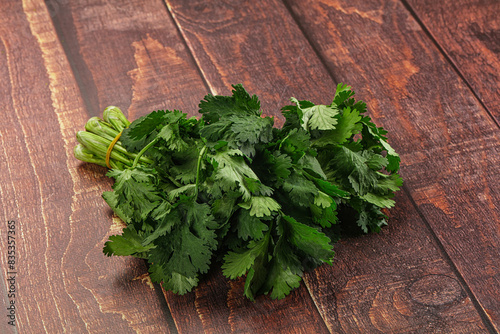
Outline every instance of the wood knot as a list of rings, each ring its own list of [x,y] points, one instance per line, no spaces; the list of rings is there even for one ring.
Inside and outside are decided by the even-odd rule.
[[[409,288],[409,293],[413,300],[421,304],[429,306],[438,306],[450,303],[462,297],[463,291],[459,282],[453,278],[443,275],[427,275],[414,282]]]

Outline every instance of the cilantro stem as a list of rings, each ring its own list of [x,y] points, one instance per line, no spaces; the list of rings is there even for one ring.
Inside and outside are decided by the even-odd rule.
[[[157,137],[148,144],[138,153],[133,162],[132,167],[133,168],[135,168],[137,165],[142,155],[150,148],[159,140],[159,137]]]
[[[175,186],[179,188],[182,187],[182,186],[183,185],[178,182],[171,176],[167,174],[165,176],[167,177],[169,181],[173,183]]]
[[[279,142],[278,150],[281,150],[282,146],[283,143],[287,140],[290,135],[290,133],[286,135],[285,138],[281,139]]]
[[[201,150],[198,157],[196,175],[195,190],[194,194],[194,198],[197,198],[199,190],[199,186],[201,170],[201,163],[204,156],[206,152],[207,148],[207,146],[204,146]]]

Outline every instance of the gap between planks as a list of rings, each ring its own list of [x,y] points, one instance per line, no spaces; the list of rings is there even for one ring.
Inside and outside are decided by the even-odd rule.
[[[430,232],[434,240],[437,244],[443,255],[471,299],[483,322],[487,329],[491,333],[497,333],[489,317],[466,282],[463,276],[447,252],[445,248],[426,218],[411,195],[406,185],[403,185],[401,189],[408,197],[412,205]],[[458,67],[448,54],[444,48],[440,45],[431,32],[424,24],[406,0],[400,0],[404,7],[417,22],[439,52],[452,67],[459,77],[467,86],[475,98],[488,114],[499,129],[500,125],[489,109],[480,98]],[[334,82],[338,82],[335,75],[326,63],[326,61],[322,55],[311,41],[303,26],[298,19],[291,8],[287,0],[282,0],[283,3],[296,25],[298,26],[304,37],[311,46],[315,54],[319,59]],[[319,313],[319,309],[315,299],[311,292],[308,284],[306,284],[307,289]]]
[[[489,332],[493,334],[497,333],[494,328],[493,324],[482,307],[477,298],[470,288],[465,279],[447,252],[444,246],[433,229],[425,216],[421,211],[412,196],[407,186],[404,183],[400,191],[403,191],[410,200],[411,204],[415,209],[420,218],[424,223],[429,230],[432,236],[443,256],[450,265],[451,269],[455,274],[463,288],[471,300],[486,328]]]
[[[193,49],[192,49],[184,32],[172,9],[167,0],[162,0],[166,9],[173,21],[177,30],[189,52],[190,56],[193,60],[202,79],[205,84],[207,89],[211,94],[216,95],[217,91],[210,83]],[[336,82],[335,77],[326,65],[324,59],[320,57],[318,51],[312,43],[310,43],[308,36],[304,32],[302,26],[297,21],[294,15],[284,0],[283,3],[292,19],[292,20],[299,28],[304,38],[312,48],[323,66],[323,70],[325,70],[335,83]],[[312,294],[307,279],[303,275],[302,280],[319,316],[323,321],[324,326],[330,330],[324,316],[318,306],[317,301]]]
[[[405,7],[420,25],[428,37],[457,73],[481,105],[495,122],[498,128],[500,126],[489,110],[476,93],[469,82],[465,78],[461,71],[438,42],[405,0],[400,0]],[[407,193],[414,207],[429,229],[434,238],[463,285],[466,289],[481,317],[490,331],[492,331],[492,326],[482,309],[458,270],[454,263],[446,252],[442,244],[416,204],[406,188],[402,189]],[[183,42],[187,48],[205,85],[206,89],[213,94],[217,93],[214,87],[211,86],[203,69],[193,50],[190,46],[180,25],[168,3],[164,0],[164,3],[167,15],[170,15]],[[334,74],[325,63],[325,59],[321,55],[316,48],[310,41],[309,37],[304,31],[303,27],[291,10],[287,1],[282,0],[288,12],[323,65],[324,69],[333,80],[337,82]],[[93,104],[89,101],[92,97],[88,96],[82,81],[79,78],[78,72],[74,65],[74,61],[68,52],[67,47],[59,38],[64,49],[65,53],[78,84],[82,98],[84,99],[87,109]],[[60,27],[53,21],[56,31],[59,37],[61,36]],[[310,292],[307,285],[308,292],[317,308],[316,302]],[[321,316],[319,309],[317,310]]]
[[[199,75],[205,86],[206,91],[212,93],[210,94],[216,95],[217,93],[216,88],[212,86],[208,80],[202,67],[193,50],[188,42],[188,40],[180,26],[175,16],[171,7],[167,2],[167,0],[160,1],[164,4],[167,14],[172,20],[178,33],[182,40],[182,42],[188,51],[189,55],[192,60],[195,65],[196,63],[196,69]]]
[[[455,61],[451,57],[445,49],[437,40],[434,36],[430,29],[426,26],[410,4],[405,0],[400,0],[405,8],[416,21],[422,29],[425,34],[443,56],[460,78],[465,84],[478,102],[485,110],[489,116],[500,130],[500,123],[494,116],[490,109],[486,105],[475,90],[472,85],[467,79]]]
[[[98,99],[96,92],[97,88],[91,80],[92,88],[92,94],[87,88],[76,64],[79,62],[81,64],[85,64],[84,59],[74,59],[71,54],[69,45],[64,40],[62,32],[62,25],[60,21],[56,19],[57,15],[51,15],[51,22],[60,44],[64,52],[66,58],[70,66],[71,71],[79,89],[79,94],[83,100],[87,117],[93,113],[91,110],[98,109],[94,107]],[[159,284],[154,284],[154,289],[158,299],[163,307],[163,311],[169,328],[172,334],[178,334],[177,326],[176,326],[172,315],[165,297]],[[44,3],[50,13],[50,9],[48,6],[50,1],[45,0]],[[148,263],[144,259],[145,266],[149,269]]]

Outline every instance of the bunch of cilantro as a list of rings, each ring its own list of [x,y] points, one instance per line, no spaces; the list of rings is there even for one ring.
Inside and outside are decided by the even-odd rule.
[[[103,153],[115,135],[124,130],[107,165],[112,167],[107,175],[115,179],[113,190],[102,195],[113,210],[127,225],[122,234],[110,237],[104,248],[104,254],[147,258],[151,280],[162,283],[165,289],[181,294],[191,291],[214,262],[221,261],[224,275],[232,280],[245,275],[244,295],[253,301],[258,294],[270,294],[271,298],[283,298],[299,285],[304,271],[332,261],[334,256],[333,246],[344,231],[354,228],[366,233],[379,231],[387,219],[382,209],[394,206],[393,195],[403,183],[398,173],[400,158],[387,142],[386,131],[374,125],[365,113],[366,104],[353,98],[354,93],[349,86],[339,84],[331,105],[315,105],[311,102],[291,98],[292,104],[281,109],[286,121],[281,129],[273,127],[273,117],[263,117],[258,97],[249,95],[241,85],[235,85],[231,96],[207,96],[199,103],[201,118],[190,117],[179,111],[155,111],[130,123],[115,107],[116,116],[105,115],[105,120],[93,119],[94,126],[77,135],[80,143],[74,153],[79,159],[105,165]]]

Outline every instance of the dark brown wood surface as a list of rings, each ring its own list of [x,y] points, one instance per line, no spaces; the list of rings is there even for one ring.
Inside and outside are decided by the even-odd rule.
[[[422,22],[423,26],[457,72],[462,76],[464,81],[481,101],[489,113],[495,118],[496,122],[500,125],[500,108],[498,96],[500,92],[500,64],[498,60],[498,55],[500,51],[500,21],[498,17],[500,12],[500,2],[495,0],[467,1],[463,0],[455,1],[439,1],[441,2],[408,0],[408,8],[413,11],[417,19]]]
[[[498,2],[492,1],[361,1],[292,0],[280,1],[182,1],[25,0],[0,2],[0,104],[3,116],[0,125],[0,210],[3,224],[0,228],[1,299],[0,333],[329,333],[494,333],[500,330],[500,133],[498,124],[500,51],[498,44]],[[390,225],[378,234],[346,239],[336,245],[336,262],[306,274],[302,285],[284,300],[274,301],[263,295],[254,303],[242,298],[243,281],[228,281],[217,268],[211,271],[194,292],[180,297],[151,284],[144,261],[102,255],[102,247],[108,236],[119,231],[120,221],[112,215],[99,194],[112,186],[103,168],[79,163],[72,155],[75,134],[90,116],[99,115],[107,105],[119,105],[132,119],[156,109],[179,109],[195,115],[198,101],[207,93],[228,94],[232,83],[243,83],[247,90],[261,97],[264,114],[277,116],[277,125],[283,124],[278,109],[292,96],[321,103],[329,103],[337,82],[349,83],[369,106],[369,113],[376,123],[388,129],[390,142],[401,155],[404,189],[396,196],[396,207],[390,211]],[[16,220],[17,262],[16,328],[7,324],[8,289],[7,223]]]
[[[489,268],[498,268],[500,243],[499,233],[500,167],[500,131],[494,120],[465,84],[453,67],[439,51],[404,6],[397,1],[357,2],[311,2],[296,1],[291,6],[309,37],[315,44],[330,70],[343,80],[366,89],[365,99],[372,108],[373,118],[390,131],[393,142],[401,154],[404,165],[402,175],[405,180],[405,190],[411,196],[423,218],[428,224],[457,269],[457,274],[463,277],[487,318],[498,330],[500,326],[499,290],[500,284],[497,271]],[[323,47],[332,40],[346,48],[345,56],[340,57]],[[327,33],[317,28],[329,22],[348,22],[348,24],[331,26]],[[385,78],[383,85],[370,85],[381,77]],[[387,100],[381,102],[379,96],[385,96]],[[353,33],[353,27],[362,27]]]
[[[17,332],[22,333],[80,333],[84,332],[109,333],[110,327],[121,333],[150,332],[170,332],[166,321],[164,303],[152,288],[135,278],[147,271],[142,261],[128,258],[104,258],[102,252],[102,245],[108,235],[117,233],[118,221],[112,221],[108,210],[99,198],[102,191],[110,187],[110,182],[105,178],[103,169],[78,163],[73,157],[72,150],[76,131],[80,130],[88,117],[77,84],[57,35],[51,24],[49,13],[43,2],[29,1],[22,2],[13,1],[0,3],[1,21],[0,27],[1,41],[0,50],[2,122],[0,126],[2,153],[1,195],[2,223],[6,225],[8,220],[16,221],[17,260],[16,299]],[[2,276],[7,276],[7,238],[2,225]],[[7,324],[6,309],[2,304],[1,330],[11,329]],[[137,300],[141,300],[142,313],[137,310]]]

